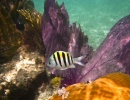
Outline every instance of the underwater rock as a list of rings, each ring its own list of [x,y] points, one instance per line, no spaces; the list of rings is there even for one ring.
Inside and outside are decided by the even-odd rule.
[[[33,100],[35,96],[35,92],[36,92],[38,87],[43,83],[46,83],[48,80],[48,78],[44,68],[44,56],[42,55],[38,52],[37,51],[33,52],[28,52],[27,48],[22,46],[22,47],[19,48],[19,50],[18,54],[13,57],[12,60],[6,63],[0,65],[0,100],[23,100],[24,97],[24,100]]]
[[[128,15],[117,22],[111,29],[105,40],[102,43],[96,51],[92,58],[85,66],[82,71],[82,73],[80,77],[78,77],[78,82],[83,82],[92,81],[98,78],[103,75],[114,72],[123,72],[127,74],[130,74],[130,15]]]
[[[50,100],[118,100],[116,99],[121,100],[129,100],[130,98],[130,76],[126,74],[120,73],[111,73],[113,74],[109,74],[98,79],[91,83],[79,83],[68,86],[66,89],[61,89],[62,95],[60,95],[59,91],[58,94],[54,95]]]
[[[12,20],[9,13],[8,12],[5,8],[0,6],[0,63],[3,63],[7,61],[13,57],[11,56],[13,56],[17,53],[17,49],[21,46],[22,42],[22,34],[15,26],[15,25]]]
[[[87,42],[88,39],[87,38],[81,30],[80,25],[78,28],[75,23],[70,26],[69,25],[69,17],[63,3],[60,7],[55,0],[46,0],[45,3],[44,8],[44,12],[42,22],[42,36],[46,49],[46,54],[45,61],[47,61],[47,60],[54,52],[59,50],[63,51],[67,51],[71,53],[73,57],[78,57],[82,55],[88,55],[84,61],[87,62],[89,58],[90,58],[93,51],[91,46],[88,45]],[[76,66],[79,68],[73,69],[69,69],[64,71],[60,71],[56,70],[54,73],[55,75],[59,75],[65,77],[67,77],[67,79],[64,79],[64,81],[67,85],[67,82],[71,82],[69,83],[71,84],[76,82],[76,77],[79,75],[80,71],[83,68]],[[71,79],[71,81],[68,81],[68,78]]]
[[[39,87],[38,91],[37,95],[38,94],[35,99],[36,100],[51,100],[49,99],[53,96],[51,95],[57,94],[57,90],[61,89],[60,88],[62,78],[60,77],[55,77],[51,79],[49,84],[43,84],[41,85],[43,86]]]

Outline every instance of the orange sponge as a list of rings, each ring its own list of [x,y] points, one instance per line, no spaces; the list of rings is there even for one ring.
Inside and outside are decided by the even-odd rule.
[[[66,88],[67,93],[69,92],[68,96],[66,98],[62,98],[65,96],[60,96],[57,94],[52,97],[51,100],[130,100],[130,76],[126,74],[120,73],[111,73],[113,74],[109,74],[98,79],[93,82],[88,84],[86,83],[79,83],[71,85]]]

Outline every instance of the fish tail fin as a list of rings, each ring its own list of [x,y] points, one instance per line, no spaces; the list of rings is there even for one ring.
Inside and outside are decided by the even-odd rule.
[[[81,56],[77,58],[74,58],[74,63],[79,65],[84,66],[84,64],[80,61],[82,60],[87,56]]]

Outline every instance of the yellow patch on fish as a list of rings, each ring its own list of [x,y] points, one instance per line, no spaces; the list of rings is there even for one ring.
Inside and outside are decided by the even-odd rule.
[[[62,51],[59,51],[60,58],[64,57],[62,55]],[[58,58],[57,53],[57,52],[54,53],[56,60]],[[67,55],[67,54],[66,53],[66,55]]]
[[[59,52],[60,58],[64,57],[62,55],[62,51]]]

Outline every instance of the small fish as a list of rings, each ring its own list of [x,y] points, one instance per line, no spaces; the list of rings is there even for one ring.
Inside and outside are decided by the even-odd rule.
[[[80,62],[84,57],[85,59],[85,56],[82,56],[77,58],[73,58],[70,54],[69,52],[61,51],[57,51],[53,53],[48,60],[47,65],[48,66],[52,68],[59,69],[60,70],[64,70],[70,68],[75,68],[75,65],[73,64],[77,64],[83,66],[84,66],[84,64]]]

